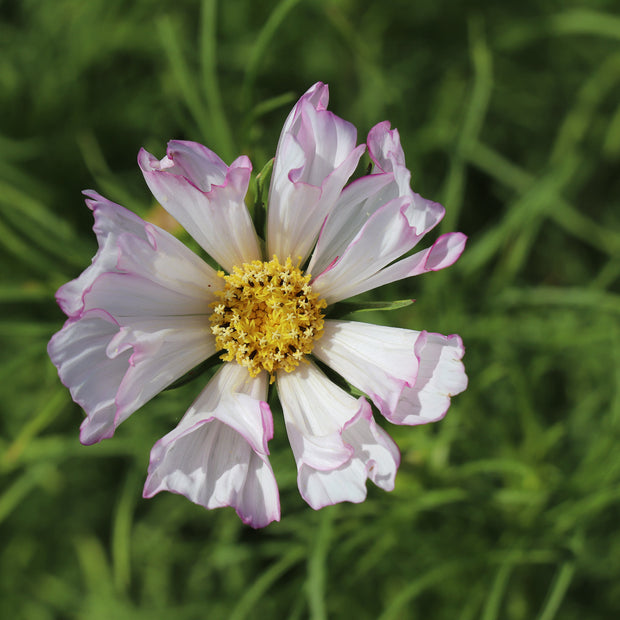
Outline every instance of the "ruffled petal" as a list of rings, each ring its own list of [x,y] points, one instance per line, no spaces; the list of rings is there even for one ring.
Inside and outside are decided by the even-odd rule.
[[[215,153],[198,143],[183,141],[171,141],[168,145],[166,156],[160,161],[143,149],[139,153],[138,162],[148,185],[157,200],[222,267],[229,271],[235,266],[261,257],[257,236],[244,202],[248,187],[252,168],[249,159],[244,156],[238,158],[228,168]]]
[[[464,354],[464,349],[461,338],[457,335],[446,336],[439,334],[422,332],[415,345],[415,353],[419,361],[419,368],[414,385],[405,387],[401,394],[397,407],[393,413],[386,416],[390,421],[397,424],[412,425],[423,424],[436,421],[444,417],[450,405],[450,398],[466,390],[468,380],[461,360]]]
[[[118,334],[119,326],[109,315],[100,311],[85,312],[80,319],[69,319],[61,330],[54,335],[48,344],[47,351],[52,361],[57,368],[62,383],[69,388],[73,400],[83,408],[87,416],[82,425],[80,439],[83,444],[90,445],[113,435],[115,428],[116,405],[115,397],[129,363],[130,351],[125,351],[110,359],[106,353],[107,348],[112,339]]]
[[[453,265],[463,252],[467,238],[463,233],[448,233],[439,237],[431,247],[410,256],[381,269],[382,264],[377,261],[377,270],[369,275],[370,269],[357,269],[353,258],[360,255],[363,244],[358,250],[355,245],[359,239],[354,240],[346,251],[341,261],[326,270],[313,281],[313,290],[326,299],[330,304],[396,281],[431,271],[437,271]],[[360,237],[366,232],[360,231]],[[369,248],[367,239],[366,244]]]
[[[117,335],[110,342],[107,349],[107,355],[112,358],[132,348],[133,352],[129,358],[127,370],[116,395],[117,409],[115,423],[116,427],[149,400],[193,368],[216,352],[215,341],[210,331],[209,325],[201,315],[200,316],[154,317],[135,320],[120,329]]]
[[[317,243],[310,260],[307,272],[319,274],[339,258],[372,214],[379,208],[389,202],[391,198],[384,197],[393,181],[393,174],[382,174],[368,175],[355,180],[343,190],[334,208],[330,213],[321,229]]]
[[[323,336],[316,341],[313,351],[314,355],[342,376],[348,382],[369,396],[382,414],[389,418],[396,409],[403,391],[406,387],[414,385],[418,371],[418,359],[415,354],[414,348],[421,332],[352,321],[325,320]]]
[[[412,248],[418,239],[415,229],[410,225],[407,216],[409,205],[406,198],[396,198],[378,209],[368,220],[340,257],[314,279],[312,283],[313,290],[330,304],[353,295],[352,291],[391,262]]]
[[[400,453],[398,447],[385,430],[376,424],[372,415],[370,406],[362,409],[356,418],[347,424],[343,432],[343,440],[353,448],[356,460],[364,466],[366,476],[376,485],[386,491],[393,491],[396,473],[400,463]]]
[[[73,398],[84,410],[87,416],[81,427],[81,442],[88,445],[112,436],[118,425],[154,396],[215,352],[214,340],[201,317],[176,317],[174,321],[167,319],[144,319],[122,328],[109,314],[97,309],[84,312],[80,318],[68,320],[63,328],[50,340],[48,352],[52,361],[57,368],[62,382],[69,388]]]
[[[312,469],[331,470],[350,461],[352,454],[351,449],[342,442],[341,434],[345,424],[355,417],[365,401],[353,398],[333,383],[312,362],[299,367],[293,372],[279,371],[277,375],[277,385],[290,443],[299,470],[306,465]]]
[[[80,277],[59,290],[59,302],[71,318],[49,344],[50,357],[59,370],[59,374],[87,415],[82,426],[81,440],[85,443],[93,443],[112,436],[116,427],[145,402],[216,351],[208,320],[209,305],[215,298],[213,291],[219,285],[215,271],[171,235],[90,191],[87,203],[94,212],[99,251],[92,264]]]
[[[154,304],[166,302],[169,307],[174,299],[173,312],[168,308],[164,313],[186,314],[191,313],[206,313],[211,302],[215,300],[214,291],[221,287],[221,281],[214,270],[174,237],[162,229],[143,220],[121,206],[111,202],[93,192],[85,192],[88,197],[87,204],[94,212],[95,222],[94,228],[99,245],[99,249],[90,266],[76,279],[62,286],[57,293],[57,300],[63,311],[71,317],[77,317],[81,312],[99,307],[114,315],[115,297],[123,297],[125,305],[133,306],[133,310],[125,312],[137,316],[154,314]],[[136,299],[142,295],[146,308],[141,308]],[[134,289],[135,277],[139,278],[140,282]],[[118,291],[111,290],[117,285]]]
[[[405,159],[397,130],[390,130],[390,122],[384,122],[375,126],[369,133],[367,142],[370,156],[374,163],[372,173],[357,180],[344,189],[336,205],[329,215],[322,229],[308,268],[309,273],[319,274],[338,259],[372,216],[391,201],[400,198],[407,207],[403,211],[407,219],[406,225],[409,230],[410,243],[399,255],[408,251],[430,230],[439,223],[444,214],[444,208],[439,204],[425,199],[411,190],[410,183],[410,173],[405,165]],[[379,252],[373,251],[372,256],[383,259]],[[382,267],[390,261],[382,260]]]
[[[312,364],[307,364],[291,373],[279,372],[277,376],[278,391],[282,405],[287,431],[298,469],[298,487],[303,498],[314,509],[344,501],[359,503],[366,498],[366,479],[374,476],[374,469],[382,472],[375,477],[383,484],[388,484],[384,478],[387,463],[384,450],[397,451],[390,439],[372,423],[372,430],[360,428],[358,424],[370,426],[372,418],[370,406],[364,398],[356,399],[336,386]]]
[[[288,424],[301,430],[306,436],[319,437],[341,432],[345,424],[357,414],[360,406],[357,400],[342,390],[326,377],[312,362],[299,365],[293,372],[288,373],[282,370],[277,372],[277,385],[279,396],[285,410],[285,418]]]
[[[171,234],[147,222],[143,227],[148,239],[142,240],[130,234],[121,234],[118,239],[118,270],[152,281],[167,291],[198,300],[204,304],[202,311],[212,302],[216,300],[214,293],[221,288],[223,282],[215,270]]]
[[[354,126],[326,110],[328,99],[328,87],[318,82],[302,96],[289,115],[282,131],[276,152],[269,195],[267,239],[268,255],[306,259],[311,250],[326,216],[335,205],[344,186],[356,167],[365,148],[364,144],[356,147],[357,132]]]
[[[369,406],[364,406],[352,421],[347,424],[342,434],[343,439],[353,452],[351,460],[338,468],[327,470],[318,470],[305,466],[299,471],[298,482],[302,495],[312,508],[317,509],[343,501],[359,503],[365,500],[367,493],[365,481],[369,478],[378,486],[387,491],[393,490],[395,477],[400,461],[400,454],[396,445],[386,432],[375,424]]]
[[[434,422],[442,418],[449,407],[451,397],[465,390],[467,386],[467,379],[461,359],[465,350],[458,335],[446,336],[437,334],[349,321],[325,320],[323,336],[315,343],[313,354],[343,377],[348,382],[369,396],[382,414],[392,423],[412,425]]]
[[[438,224],[445,214],[445,209],[438,203],[425,199],[411,190],[411,175],[405,164],[405,157],[400,141],[399,133],[396,129],[390,130],[390,121],[384,121],[373,127],[368,134],[367,142],[369,154],[374,163],[373,174],[379,174],[389,172],[393,174],[395,186],[390,187],[393,195],[386,194],[386,198],[390,199],[397,196],[411,198],[411,207],[408,213],[410,225],[414,227],[419,238],[423,236]]]
[[[232,505],[244,523],[256,528],[263,527],[280,518],[280,508],[277,484],[269,462],[267,444],[273,435],[273,424],[270,409],[265,400],[267,393],[267,382],[265,372],[252,380],[246,369],[236,364],[225,364],[214,376],[175,429],[155,444],[152,450],[148,474],[144,489],[144,497],[150,497],[163,490],[184,495],[192,501],[209,509]]]
[[[169,233],[140,219],[142,236],[131,233],[116,234],[116,270],[100,273],[82,293],[82,302],[84,309],[102,308],[124,324],[123,317],[137,317],[181,315],[206,315],[210,312],[209,304],[216,300],[215,291],[221,287],[221,280],[212,268]]]
[[[438,238],[431,247],[416,253],[389,266],[363,281],[358,282],[357,286],[349,290],[349,297],[402,279],[415,276],[432,271],[438,271],[448,267],[456,262],[464,250],[467,238],[463,233],[446,233]]]
[[[466,237],[460,233],[444,235],[428,250],[393,264],[394,260],[410,251],[426,233],[439,223],[444,213],[443,207],[416,194],[410,189],[410,174],[406,167],[398,132],[390,129],[389,122],[377,124],[369,133],[368,146],[370,155],[374,163],[373,172],[370,176],[359,180],[343,191],[337,206],[329,215],[322,230],[308,268],[309,273],[315,274],[313,288],[331,304],[390,282],[426,271],[447,267],[455,261],[463,250]]]
[[[95,192],[90,190],[83,193],[88,197],[86,204],[93,212],[95,222],[93,228],[97,238],[99,248],[96,255],[92,260],[92,264],[77,278],[60,287],[56,294],[57,302],[65,314],[70,317],[76,317],[84,308],[82,295],[102,273],[117,271],[118,251],[117,243],[119,235],[128,233],[142,240],[146,240],[145,222],[135,214],[121,206],[106,199]]]

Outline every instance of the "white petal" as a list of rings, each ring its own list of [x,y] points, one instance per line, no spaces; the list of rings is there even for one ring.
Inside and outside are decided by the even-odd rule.
[[[163,490],[179,493],[208,509],[226,506],[233,506],[242,520],[253,527],[262,527],[274,520],[281,519],[277,484],[267,457],[268,453],[267,444],[273,434],[273,424],[270,409],[265,401],[267,386],[265,373],[252,380],[246,369],[236,364],[225,364],[212,379],[176,428],[153,446],[147,479],[144,489],[144,497],[150,497]]]
[[[91,265],[79,277],[60,288],[57,294],[59,305],[69,316],[77,317],[81,311],[100,308],[114,315],[115,298],[123,297],[122,303],[133,308],[124,313],[130,315],[153,314],[158,303],[168,299],[168,306],[164,313],[184,314],[198,312],[204,314],[208,312],[208,304],[215,300],[214,291],[221,287],[221,281],[213,269],[170,234],[154,225],[146,222],[131,212],[93,192],[85,192],[89,198],[86,202],[93,211],[95,219],[94,229],[97,235],[99,249]],[[132,307],[133,293],[146,296],[141,310],[138,302]],[[150,292],[141,290],[140,283],[145,280]],[[175,299],[176,306],[174,311],[170,311],[170,298]],[[130,276],[139,276],[140,282],[133,281]],[[95,290],[104,283],[108,283],[100,291]]]
[[[99,247],[96,256],[92,259],[92,263],[79,277],[60,287],[56,294],[56,298],[62,310],[70,317],[75,317],[84,309],[82,295],[89,288],[99,275],[105,272],[117,270],[118,252],[117,242],[120,234],[129,233],[139,239],[146,240],[145,222],[136,215],[123,207],[104,198],[95,192],[87,191],[83,193],[88,197],[86,204],[93,212],[95,222],[93,228],[96,234]]]
[[[117,320],[126,325],[128,318],[138,318],[153,316],[167,317],[189,315],[202,315],[207,325],[210,312],[209,304],[213,297],[207,288],[196,296],[196,290],[188,287],[186,294],[165,288],[153,280],[127,273],[104,273],[98,277],[91,287],[84,295],[84,306],[86,310],[100,308],[111,314]]]
[[[127,234],[120,235],[118,242],[119,253],[118,267],[120,271],[145,278],[157,283],[164,289],[203,300],[208,304],[216,300],[214,292],[223,287],[223,280],[217,276],[217,272],[176,238],[165,231],[151,224],[145,224],[145,231],[148,239],[143,241]]]
[[[117,273],[101,273],[83,293],[83,302],[85,309],[102,308],[122,323],[124,317],[138,317],[201,314],[205,316],[210,313],[209,304],[216,300],[215,291],[221,288],[222,281],[213,269],[170,234],[150,224],[143,223],[144,240],[133,234],[119,234],[116,240],[117,250]]]
[[[309,272],[316,275],[321,273],[342,255],[370,217],[387,204],[397,198],[406,199],[402,202],[408,205],[405,212],[408,226],[414,234],[409,247],[404,247],[399,255],[411,249],[422,236],[439,223],[445,213],[443,207],[437,203],[424,199],[410,189],[410,174],[405,165],[405,160],[397,130],[389,130],[389,122],[384,122],[377,125],[369,132],[368,141],[369,154],[374,163],[372,174],[356,180],[343,191],[336,206],[330,213],[324,225],[308,268]],[[383,260],[378,248],[372,247],[370,253],[382,267],[390,262],[387,258]],[[372,236],[370,240],[374,244]]]
[[[362,228],[340,257],[324,271],[315,277],[312,283],[313,290],[330,304],[353,296],[356,289],[362,287],[363,283],[395,259],[411,249],[419,239],[414,228],[410,225],[407,214],[410,205],[406,198],[396,198],[383,206],[370,216]]]
[[[314,510],[346,501],[354,503],[360,503],[364,501],[367,495],[366,482],[367,478],[364,465],[361,460],[352,458],[342,466],[329,470],[317,470],[303,463],[298,469],[298,487],[303,498]]]
[[[371,129],[368,135],[367,142],[369,154],[374,163],[373,174],[386,172],[390,172],[394,174],[396,188],[392,187],[393,194],[390,198],[397,196],[406,196],[411,198],[412,207],[408,215],[411,224],[415,229],[420,238],[437,225],[443,217],[445,212],[443,206],[438,203],[425,199],[412,191],[410,186],[411,175],[405,164],[405,158],[400,141],[399,133],[396,129],[390,130],[390,121],[384,121]]]
[[[267,242],[269,256],[276,254],[282,258],[289,257],[305,259],[311,250],[326,216],[336,203],[344,185],[355,169],[365,148],[362,144],[356,148],[356,131],[354,126],[326,110],[328,95],[327,86],[318,83],[302,96],[289,115],[282,131],[276,152],[269,195]]]
[[[70,390],[73,398],[84,410],[87,416],[81,427],[81,442],[91,444],[112,436],[117,426],[151,398],[215,352],[214,340],[202,317],[157,318],[136,320],[129,326],[121,327],[110,315],[99,309],[84,311],[79,318],[70,319],[59,333],[54,335],[48,346],[48,352],[59,373],[61,380]]]
[[[389,202],[392,197],[386,195],[395,179],[391,173],[368,175],[356,180],[347,186],[342,192],[336,204],[323,225],[314,251],[307,269],[308,273],[319,274],[325,270],[331,263],[341,255],[371,215],[380,207]]]
[[[418,370],[418,360],[413,349],[421,332],[358,322],[333,320],[325,320],[323,336],[316,341],[313,351],[314,355],[338,373],[351,384],[370,397],[383,415],[389,416],[395,411],[404,388],[414,384]]]
[[[329,99],[329,90],[327,85],[321,82],[317,82],[308,89],[292,109],[287,118],[282,128],[281,137],[290,133],[294,133],[293,126],[298,120],[302,102],[306,101],[310,102],[313,107],[318,110],[326,110]]]
[[[182,316],[180,317],[157,317],[135,320],[121,328],[118,334],[110,343],[107,349],[107,356],[113,357],[133,348],[133,352],[128,361],[129,365],[116,395],[118,409],[115,424],[118,425],[149,400],[179,378],[216,352],[215,342],[208,325],[202,316]]]
[[[129,363],[130,352],[125,352],[113,358],[109,358],[105,353],[110,342],[119,331],[119,327],[112,318],[102,312],[93,311],[84,313],[81,319],[69,319],[60,331],[53,336],[48,345],[48,353],[52,361],[57,368],[61,381],[70,390],[73,400],[83,408],[87,416],[82,425],[80,439],[83,444],[89,445],[112,436],[115,429],[116,404],[115,397]]]
[[[358,284],[355,288],[349,289],[349,295],[353,296],[386,284],[432,271],[437,271],[448,267],[455,263],[463,252],[467,238],[463,233],[447,233],[439,237],[430,248],[416,253],[389,266]]]
[[[235,266],[261,257],[257,237],[244,201],[251,174],[251,163],[246,156],[239,157],[228,168],[217,155],[200,144],[184,141],[170,141],[166,156],[160,162],[142,148],[138,160],[146,181],[154,196],[169,213],[178,220],[207,253],[229,272]]]
[[[430,250],[393,264],[394,260],[410,251],[424,235],[440,221],[444,213],[443,207],[416,194],[410,189],[410,174],[405,165],[404,155],[397,130],[390,130],[388,121],[377,125],[368,134],[368,149],[374,164],[372,177],[385,178],[386,183],[373,188],[371,181],[362,180],[368,185],[357,188],[350,198],[346,197],[347,189],[342,193],[341,202],[330,214],[320,235],[314,255],[309,263],[309,271],[314,275],[313,288],[331,304],[396,280],[449,266],[457,259],[464,246],[465,236],[459,233],[441,237]],[[443,253],[442,260],[435,260]]]
[[[362,502],[366,495],[365,483],[377,457],[381,463],[379,479],[384,485],[385,461],[380,445],[386,443],[382,433],[376,433],[376,440],[367,440],[368,433],[357,428],[357,421],[364,420],[367,425],[372,418],[369,403],[363,398],[355,399],[334,384],[310,362],[290,373],[278,372],[277,383],[288,435],[298,468],[298,486],[303,499],[316,510],[326,505],[345,501]]]
[[[93,443],[112,436],[116,427],[150,398],[215,352],[214,340],[209,327],[209,305],[215,298],[213,291],[219,283],[215,272],[171,235],[90,191],[87,203],[94,211],[95,227],[100,247],[92,265],[77,279],[59,290],[60,304],[72,317],[50,343],[49,351],[62,379],[70,388],[74,398],[85,410],[87,417],[82,426],[81,440],[85,443]]]
[[[395,477],[400,461],[400,455],[397,447],[385,431],[376,425],[372,417],[370,408],[366,402],[353,420],[348,423],[343,430],[342,437],[352,452],[352,457],[347,463],[330,470],[315,469],[304,462],[298,470],[298,485],[302,496],[314,510],[344,501],[360,503],[367,497],[366,481],[369,477],[376,485],[387,491],[393,490]]]
[[[361,410],[359,416],[346,426],[343,433],[343,438],[355,451],[356,459],[364,465],[366,475],[375,484],[384,490],[389,491],[393,490],[396,472],[400,463],[400,453],[397,446],[387,433],[376,424],[369,407]]]
[[[464,354],[464,348],[460,337],[456,335],[446,336],[440,334],[421,332],[425,336],[418,339],[415,349],[420,364],[418,374],[414,385],[403,390],[397,408],[392,415],[387,416],[390,421],[397,424],[416,425],[437,421],[445,415],[450,405],[450,398],[466,389],[468,381],[461,360]]]
[[[451,266],[460,256],[464,249],[467,237],[461,233],[448,233],[439,237],[431,247],[407,257],[369,275],[367,271],[363,273],[356,271],[354,262],[348,257],[342,259],[343,266],[331,273],[329,268],[313,282],[313,289],[330,303],[351,297],[386,284],[431,271],[436,271]],[[354,249],[355,240],[347,250],[352,257],[359,254],[359,250]]]
[[[350,460],[352,452],[342,441],[341,433],[344,425],[358,413],[361,403],[339,388],[311,363],[301,365],[292,373],[280,371],[277,376],[277,385],[290,443],[299,469],[303,463],[314,469],[331,470]]]
[[[287,423],[293,425],[302,430],[305,434],[313,436],[325,436],[340,432],[346,423],[356,415],[360,406],[357,400],[346,393],[333,383],[313,363],[303,363],[292,372],[278,371],[277,376],[277,387]]]

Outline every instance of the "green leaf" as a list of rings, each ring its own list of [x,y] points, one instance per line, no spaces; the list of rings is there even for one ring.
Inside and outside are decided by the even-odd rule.
[[[249,53],[243,83],[241,89],[241,99],[244,110],[247,111],[250,107],[251,94],[258,77],[260,68],[264,58],[268,52],[269,46],[286,17],[300,0],[282,0],[273,9],[260,31],[252,49]]]
[[[181,387],[205,374],[209,369],[221,362],[220,357],[222,351],[220,350],[198,365],[186,373],[166,388],[164,391],[172,390]]]
[[[326,364],[317,358],[313,356],[313,363],[317,365],[320,369],[332,382],[343,390],[347,393],[352,395],[354,388],[343,378],[339,374]],[[361,393],[357,393],[356,396],[362,395]]]
[[[253,208],[254,224],[259,235],[265,236],[266,214],[266,202],[274,161],[272,157],[257,175],[255,179],[255,199]]]
[[[390,301],[381,301],[373,302],[369,301],[363,302],[338,302],[329,308],[327,314],[327,318],[333,319],[342,317],[356,312],[379,311],[385,311],[396,310],[413,304],[415,300],[409,299],[388,302]]]

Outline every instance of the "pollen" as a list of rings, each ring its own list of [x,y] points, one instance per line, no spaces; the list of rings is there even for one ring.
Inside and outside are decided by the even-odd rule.
[[[313,292],[309,284],[311,277],[295,267],[289,257],[283,266],[275,255],[270,262],[253,261],[234,268],[231,274],[217,273],[225,282],[224,288],[215,294],[218,299],[211,304],[211,330],[215,337],[217,348],[224,351],[220,358],[225,361],[234,361],[247,368],[251,376],[255,378],[263,369],[269,373],[273,383],[275,372],[279,370],[290,372],[311,352],[315,341],[323,334],[323,310],[328,304]]]

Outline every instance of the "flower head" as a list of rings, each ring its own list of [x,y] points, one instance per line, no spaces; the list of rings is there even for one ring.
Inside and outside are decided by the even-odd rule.
[[[137,161],[154,196],[223,270],[216,271],[169,233],[89,190],[86,203],[93,210],[99,251],[82,275],[58,289],[57,301],[69,319],[49,343],[48,351],[72,397],[87,413],[81,427],[81,441],[88,445],[112,436],[119,424],[154,396],[202,362],[216,355],[223,362],[176,428],[154,445],[143,495],[147,498],[163,490],[180,493],[206,508],[233,506],[244,523],[258,528],[280,518],[278,490],[269,459],[268,443],[273,434],[272,412],[266,401],[269,383],[275,383],[297,469],[300,494],[314,509],[342,501],[363,502],[368,478],[384,490],[392,490],[400,458],[398,449],[385,431],[375,423],[370,401],[391,423],[413,425],[436,421],[446,413],[452,396],[466,389],[467,380],[461,361],[464,351],[460,338],[330,318],[329,310],[342,300],[400,279],[451,266],[463,252],[465,235],[446,233],[424,250],[408,253],[443,218],[443,207],[412,192],[398,133],[385,121],[370,130],[366,145],[358,145],[355,127],[327,110],[328,87],[318,82],[303,95],[287,118],[277,147],[268,199],[265,253],[245,203],[252,167],[244,155],[228,166],[214,153],[198,143],[171,140],[161,161],[142,149]],[[367,397],[356,398],[331,381],[314,360],[320,360]],[[373,163],[371,173],[347,184],[366,148]]]
[[[235,361],[248,369],[251,376],[255,377],[263,370],[269,373],[273,382],[276,371],[281,369],[291,373],[307,353],[311,353],[314,341],[322,334],[324,324],[322,310],[328,305],[312,291],[309,283],[311,276],[303,274],[298,267],[293,267],[290,257],[283,266],[274,254],[274,259],[268,262],[254,261],[235,268],[232,274],[217,273],[226,281],[225,288],[216,294],[219,299],[212,304],[213,312],[210,318],[212,332],[216,339],[217,348],[227,352],[220,358],[225,361]]]

